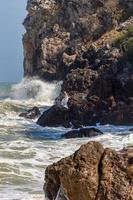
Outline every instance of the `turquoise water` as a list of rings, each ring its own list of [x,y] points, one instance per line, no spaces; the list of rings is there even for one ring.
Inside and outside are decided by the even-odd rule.
[[[133,133],[128,131],[132,127],[112,126],[109,125],[103,126],[96,125],[100,130],[104,131],[104,135],[93,138],[73,139],[68,140],[60,139],[60,135],[69,130],[62,128],[48,128],[50,127],[43,128],[37,125],[36,124],[36,120],[29,120],[19,117],[19,113],[28,109],[34,106],[39,106],[42,112],[55,102],[54,100],[60,91],[60,83],[50,84],[34,79],[24,80],[20,84],[1,83],[0,86],[0,200],[40,200],[44,199],[43,187],[44,181],[44,174],[46,166],[72,153],[79,148],[81,144],[85,143],[91,140],[95,140],[101,142],[104,146],[113,148],[117,150],[129,145],[133,145]]]

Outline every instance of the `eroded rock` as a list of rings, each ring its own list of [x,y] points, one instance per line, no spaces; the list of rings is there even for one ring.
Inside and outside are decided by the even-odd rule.
[[[79,127],[83,125],[94,125],[99,122],[103,124],[111,123],[112,124],[123,124],[121,125],[133,124],[133,69],[133,23],[132,0],[77,0],[71,0],[67,1],[61,0],[29,0],[27,6],[28,14],[24,22],[26,33],[23,38],[24,50],[24,68],[25,76],[32,76],[37,75],[42,79],[47,81],[62,80],[63,82],[61,92],[55,103],[60,99],[62,99],[62,94],[67,93],[68,97],[67,104],[69,114],[68,121],[74,127]],[[55,112],[50,112],[50,115],[53,121],[52,126],[57,125],[67,126],[60,119],[60,123],[56,123],[53,119],[57,117]],[[62,119],[66,119],[66,113],[62,111]],[[42,123],[38,123],[43,125],[46,123]],[[123,104],[125,106],[118,106]]]
[[[64,78],[69,71],[75,66],[76,68],[80,67],[85,67],[88,63],[83,59],[81,58],[81,54],[84,49],[89,42],[98,38],[107,31],[111,29],[117,25],[121,21],[122,15],[124,12],[124,8],[119,4],[119,0],[108,0],[104,1],[100,0],[83,0],[71,0],[67,1],[61,0],[28,0],[27,8],[28,14],[24,21],[24,25],[26,29],[26,33],[24,36],[23,45],[24,43],[24,66],[25,76],[31,76],[36,75],[42,78],[49,80],[56,80]]]
[[[72,155],[52,165],[48,166],[46,170],[45,177],[46,183],[45,181],[44,189],[46,197],[50,200],[54,200],[60,193],[63,195],[62,198],[72,200],[102,200],[106,199],[111,200],[133,200],[133,180],[132,182],[133,174],[133,161],[132,163],[133,155],[133,148],[131,147],[117,152],[113,150],[109,149],[104,149],[100,143],[94,142],[89,142],[89,143],[81,146],[81,148]]]

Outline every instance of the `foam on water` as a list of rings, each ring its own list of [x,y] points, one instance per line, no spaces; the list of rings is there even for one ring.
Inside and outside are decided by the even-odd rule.
[[[25,132],[21,135],[18,130],[19,137],[14,137],[10,140],[5,140],[0,142],[0,181],[6,188],[0,188],[0,194],[4,193],[3,194],[3,200],[8,199],[10,200],[17,199],[21,200],[27,197],[27,200],[34,200],[35,196],[41,200],[43,196],[43,192],[42,188],[44,183],[44,171],[47,165],[51,164],[57,161],[62,158],[71,154],[76,150],[83,144],[93,140],[101,142],[105,147],[110,147],[117,150],[129,145],[133,144],[133,133],[128,131],[129,127],[118,127],[116,132],[116,127],[110,126],[98,126],[99,130],[104,130],[104,135],[93,138],[88,138],[74,139],[64,140],[56,138],[52,138],[53,134],[54,135],[58,136],[69,130],[62,128],[42,128],[36,125],[31,123],[27,128]],[[8,191],[8,194],[3,192],[10,186],[11,190]],[[1,171],[2,165],[1,167],[2,162],[4,164],[4,168],[5,172]],[[14,196],[9,195],[11,191],[12,194],[14,190]],[[35,137],[37,132],[38,137]]]
[[[44,172],[47,166],[48,165],[59,160],[60,159],[71,154],[76,150],[83,144],[94,140],[102,143],[105,147],[109,147],[118,150],[124,147],[128,146],[133,145],[133,132],[128,129],[133,127],[123,126],[110,126],[112,125],[101,126],[97,124],[97,128],[104,132],[104,135],[98,136],[98,137],[74,139],[60,139],[60,135],[64,133],[71,129],[66,129],[61,127],[57,128],[41,127],[36,124],[36,120],[30,120],[19,117],[19,113],[24,110],[28,108],[33,107],[33,105],[38,105],[42,107],[42,105],[51,105],[60,92],[60,83],[56,83],[50,84],[46,83],[34,78],[29,80],[25,79],[19,84],[13,86],[10,93],[9,97],[0,101],[0,200],[43,200],[44,198],[43,190],[44,178]]]

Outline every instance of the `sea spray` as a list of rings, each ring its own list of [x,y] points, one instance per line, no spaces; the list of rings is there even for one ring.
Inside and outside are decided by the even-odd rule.
[[[29,101],[29,103],[32,103],[32,99],[34,102],[34,104],[45,105],[52,105],[57,97],[59,96],[61,90],[61,86],[62,82],[55,82],[51,83],[45,82],[41,80],[36,77],[32,78],[25,78],[18,84],[13,85],[13,86],[10,93],[10,98],[13,100],[22,100],[20,101],[26,100],[26,105]]]

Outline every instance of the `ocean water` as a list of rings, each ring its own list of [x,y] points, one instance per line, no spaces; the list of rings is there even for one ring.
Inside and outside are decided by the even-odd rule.
[[[37,125],[36,120],[30,120],[19,117],[19,113],[24,111],[34,106],[38,106],[42,112],[54,103],[54,99],[58,96],[61,88],[61,82],[51,84],[43,82],[35,78],[29,80],[25,79],[19,84],[3,83],[0,84],[0,200],[45,200],[43,191],[44,177],[45,170],[48,165],[59,160],[60,159],[71,154],[83,144],[93,140],[101,142],[105,147],[109,147],[118,150],[127,146],[133,145],[133,133],[128,130],[133,127],[133,126],[128,127],[126,126],[110,126],[112,125],[100,126],[98,123],[96,127],[103,131],[104,135],[93,138],[71,139],[60,139],[60,135],[71,129],[59,128],[50,128],[48,127],[44,128]]]

